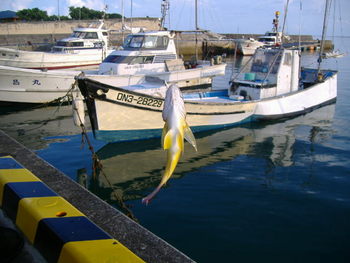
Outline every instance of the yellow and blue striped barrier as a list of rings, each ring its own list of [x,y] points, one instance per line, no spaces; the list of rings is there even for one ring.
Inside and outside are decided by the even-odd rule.
[[[106,262],[121,262],[125,263],[132,262],[145,262],[92,222],[82,213],[63,198],[52,190],[37,177],[10,156],[0,157],[0,206],[15,223],[28,239],[38,250],[48,262],[70,263],[81,262],[87,263]]]

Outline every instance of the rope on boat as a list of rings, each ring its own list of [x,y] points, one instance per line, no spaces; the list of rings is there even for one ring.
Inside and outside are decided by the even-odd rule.
[[[73,111],[75,111],[79,121],[81,130],[82,130],[81,135],[82,136],[81,143],[82,148],[84,147],[85,143],[88,145],[88,149],[89,149],[92,155],[92,163],[93,179],[96,180],[98,170],[103,175],[109,186],[112,190],[112,193],[117,202],[119,206],[127,216],[136,222],[138,222],[137,218],[133,215],[132,211],[129,208],[125,203],[122,196],[118,195],[116,190],[112,183],[111,183],[103,169],[103,166],[90,141],[87,132],[86,128],[82,119],[78,112],[78,107],[77,109],[74,105],[73,107]],[[77,85],[77,81],[73,84]]]
[[[73,92],[77,85],[77,80],[75,80],[75,81],[71,86],[71,88],[67,91],[65,95],[55,99],[48,102],[45,102],[31,108],[34,109],[46,107],[53,104],[54,105],[58,104],[58,108],[63,105],[64,102],[72,102],[73,96]]]
[[[73,83],[71,88],[69,89],[65,95],[51,101],[47,102],[31,107],[25,108],[28,110],[33,110],[46,107],[52,104],[58,104],[57,108],[55,110],[52,115],[56,114],[65,101],[69,102],[72,101],[73,96],[73,92],[76,83]],[[29,129],[24,130],[26,131],[30,131],[38,129],[46,125],[51,121],[55,119],[51,118],[47,118],[46,120],[42,121],[42,123],[37,127]]]

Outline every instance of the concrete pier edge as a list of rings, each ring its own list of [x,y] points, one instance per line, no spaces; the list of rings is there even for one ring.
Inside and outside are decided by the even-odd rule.
[[[133,221],[116,209],[96,196],[42,159],[33,152],[0,130],[0,156],[10,155],[34,174],[47,185],[88,217],[92,221],[113,237],[119,241],[146,262],[158,263],[169,262],[195,262],[183,253],[137,223]]]

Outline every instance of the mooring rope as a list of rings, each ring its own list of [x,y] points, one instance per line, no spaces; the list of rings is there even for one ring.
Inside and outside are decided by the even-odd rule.
[[[76,80],[71,86],[71,88],[67,91],[65,95],[50,101],[42,103],[38,105],[32,107],[29,109],[36,109],[46,107],[50,105],[54,105],[58,104],[58,108],[56,111],[56,113],[60,106],[62,106],[64,102],[72,102],[73,94],[72,96],[73,91],[76,87]]]
[[[108,186],[112,189],[112,193],[119,206],[124,212],[127,216],[136,222],[138,222],[137,218],[133,215],[132,211],[129,209],[128,205],[126,205],[124,199],[123,201],[123,197],[118,195],[115,188],[108,178],[107,174],[104,172],[102,163],[101,162],[93,147],[91,142],[88,136],[86,128],[80,116],[76,107],[73,107],[73,110],[76,111],[80,124],[82,139],[81,145],[83,148],[86,142],[92,155],[92,163],[93,179],[96,180],[97,178],[97,172],[100,171],[100,172],[103,176],[108,184]]]

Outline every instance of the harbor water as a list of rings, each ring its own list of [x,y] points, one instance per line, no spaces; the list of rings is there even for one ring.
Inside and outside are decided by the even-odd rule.
[[[95,140],[89,131],[89,139],[101,162],[102,168],[93,173],[91,153],[86,140],[82,139],[80,128],[73,126],[71,106],[18,109],[13,107],[0,107],[0,128],[71,178],[84,185],[92,192],[115,207],[122,209],[118,200],[122,198],[139,223],[198,262],[306,262],[310,263],[329,262],[350,262],[350,55],[341,58],[324,60],[323,67],[339,70],[337,102],[296,118],[275,122],[252,123],[234,127],[196,134],[198,153],[186,142],[184,154],[172,178],[149,205],[142,204],[141,199],[152,191],[159,183],[166,161],[166,157],[158,139],[108,144]],[[303,66],[315,65],[317,58],[315,53],[302,53]],[[335,44],[347,51],[350,49],[350,38],[335,39]],[[231,57],[228,66],[232,68],[239,67],[247,60],[240,58],[234,64]]]

